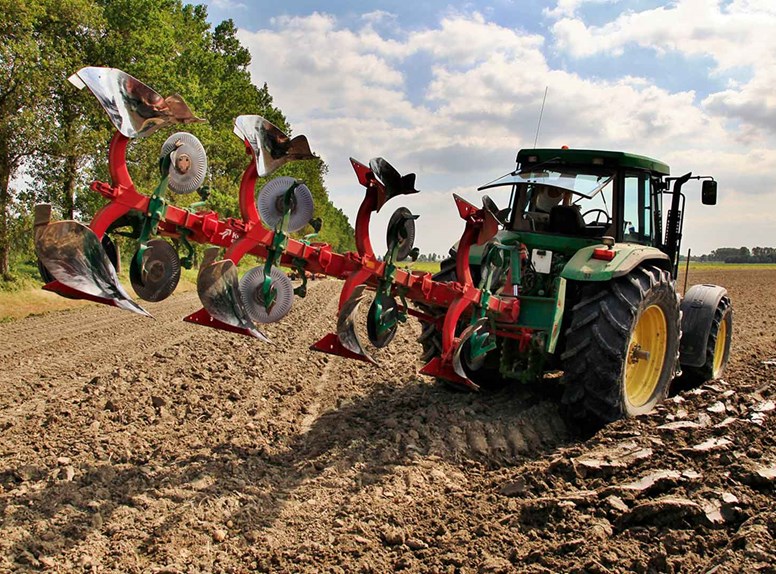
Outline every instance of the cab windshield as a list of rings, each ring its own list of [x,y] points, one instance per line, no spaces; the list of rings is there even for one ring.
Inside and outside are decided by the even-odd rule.
[[[511,187],[510,203],[512,211],[508,224],[509,229],[598,237],[609,234],[613,216],[613,193],[615,172],[611,170],[595,170],[553,166],[544,168],[513,172],[480,188],[484,189]]]

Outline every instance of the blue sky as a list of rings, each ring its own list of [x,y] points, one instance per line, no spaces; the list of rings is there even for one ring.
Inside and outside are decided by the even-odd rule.
[[[332,199],[353,221],[362,195],[348,162],[350,155],[364,162],[383,155],[403,173],[415,172],[421,193],[403,202],[421,217],[416,243],[423,252],[444,252],[463,230],[452,200],[453,191],[479,204],[476,187],[512,169],[517,149],[532,146],[544,88],[549,90],[538,145],[622,149],[658,158],[670,164],[674,173],[711,174],[719,181],[720,202],[716,209],[702,206],[689,187],[684,247],[698,254],[722,246],[776,245],[776,191],[776,99],[770,87],[776,84],[776,5],[772,0],[676,0],[670,3],[641,0],[496,0],[489,2],[349,2],[206,0],[213,24],[232,17],[239,30],[239,38],[252,54],[251,75],[257,84],[265,83],[297,133],[307,134],[313,148],[331,166],[327,183]],[[385,223],[379,217],[372,225],[381,230]]]

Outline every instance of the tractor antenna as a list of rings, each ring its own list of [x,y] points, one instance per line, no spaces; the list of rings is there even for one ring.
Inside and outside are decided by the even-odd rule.
[[[543,113],[544,108],[548,91],[548,86],[546,86],[540,111],[535,138],[534,145],[535,150],[538,140]]]

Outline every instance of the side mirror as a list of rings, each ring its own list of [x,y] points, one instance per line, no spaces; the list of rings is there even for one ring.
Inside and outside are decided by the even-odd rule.
[[[702,183],[702,204],[707,205],[715,205],[717,202],[717,182],[713,180],[704,180]]]

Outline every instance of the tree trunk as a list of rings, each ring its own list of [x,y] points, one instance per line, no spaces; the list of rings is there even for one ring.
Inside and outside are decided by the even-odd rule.
[[[0,154],[0,276],[5,277],[9,276],[10,266],[9,268],[10,248],[8,233],[8,211],[10,200],[9,186],[10,180],[10,168],[6,154]]]
[[[75,192],[77,180],[77,170],[79,159],[76,142],[77,138],[77,131],[76,124],[78,115],[73,94],[64,97],[62,104],[62,119],[64,130],[64,147],[58,151],[64,156],[65,163],[62,184],[62,196],[63,218],[73,220],[75,209]]]
[[[70,220],[74,220],[75,202],[75,195],[77,162],[77,157],[73,154],[69,154],[66,159],[63,186],[63,203],[64,209],[63,217]]]

